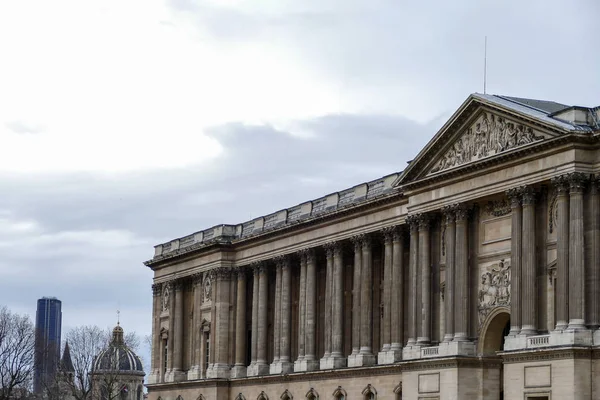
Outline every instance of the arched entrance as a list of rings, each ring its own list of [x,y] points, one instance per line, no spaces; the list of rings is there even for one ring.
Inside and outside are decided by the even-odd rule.
[[[510,315],[508,307],[497,307],[488,314],[482,326],[478,343],[478,353],[481,357],[498,358],[497,352],[502,351],[504,346],[504,341],[510,330]],[[499,394],[498,399],[503,400],[503,369],[501,364],[498,379]]]

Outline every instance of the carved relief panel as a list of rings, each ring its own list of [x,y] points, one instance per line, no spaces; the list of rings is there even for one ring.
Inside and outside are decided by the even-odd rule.
[[[509,307],[511,302],[511,276],[510,261],[502,259],[498,262],[492,264],[481,271],[478,294],[478,312],[479,330],[490,311],[497,307],[502,306]]]
[[[465,130],[462,134],[440,158],[431,170],[431,174],[485,158],[525,145],[545,139],[543,135],[534,132],[533,129],[509,119],[486,112],[483,112],[472,126]]]

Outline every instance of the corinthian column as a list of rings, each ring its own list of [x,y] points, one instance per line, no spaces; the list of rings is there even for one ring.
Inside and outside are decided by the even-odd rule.
[[[306,311],[306,274],[307,270],[306,257],[306,251],[300,251],[298,254],[300,258],[300,279],[299,286],[298,329],[298,357],[294,365],[294,372],[302,371],[302,362],[305,357],[305,343],[306,327],[305,323]]]
[[[160,382],[160,353],[161,349],[160,328],[161,297],[161,284],[152,284],[153,300],[153,313],[152,336],[151,361],[152,364],[151,369],[151,373],[148,378],[148,383],[152,384]]]
[[[587,295],[586,300],[586,307],[588,314],[588,324],[591,329],[597,329],[600,325],[600,310],[598,302],[600,301],[599,297],[600,287],[600,206],[599,183],[597,176],[591,184],[591,201],[590,206],[591,224],[591,241],[590,239],[591,263],[590,268],[586,269],[587,275],[586,282],[588,283],[586,290]]]
[[[510,309],[511,313],[510,320],[510,335],[517,335],[520,333],[522,324],[521,314],[522,310],[521,301],[521,291],[522,281],[521,277],[522,249],[522,218],[521,189],[519,188],[511,189],[506,192],[511,204],[512,217],[511,222],[511,302]]]
[[[585,174],[576,172],[569,175],[570,193],[570,207],[569,214],[570,218],[569,245],[569,322],[567,330],[586,330],[584,308],[585,289],[584,248],[584,234],[583,191],[588,178]]]
[[[401,269],[400,237],[398,228],[396,226],[384,228],[383,232],[384,240],[384,254],[383,317],[383,343],[382,348],[378,355],[378,364],[389,364],[401,360],[401,340],[399,336],[400,325],[399,318],[403,314],[399,300],[402,295],[402,291],[403,283],[401,279]]]
[[[446,206],[444,210],[446,225],[446,232],[445,245],[446,253],[444,301],[445,309],[445,333],[443,341],[448,342],[452,341],[454,337],[454,325],[455,321],[454,314],[454,303],[455,297],[454,291],[455,285],[455,260],[456,238],[455,212],[453,206]]]
[[[202,296],[202,273],[197,273],[192,276],[194,289],[193,301],[192,336],[191,345],[192,343],[192,365],[188,371],[187,375],[187,379],[190,380],[200,379],[202,376],[202,357],[201,346],[203,338],[202,339],[201,326],[202,320],[201,316]]]
[[[236,323],[235,340],[235,364],[231,372],[231,377],[233,378],[246,377],[246,269],[239,269],[237,273]]]
[[[214,355],[214,362],[212,367],[207,373],[207,378],[229,378],[230,367],[229,360],[229,350],[230,292],[231,284],[230,282],[231,272],[230,268],[222,267],[214,270],[216,281],[216,291],[213,298],[215,313],[215,347],[213,351]]]
[[[179,381],[183,380],[185,375],[182,370],[183,358],[183,290],[183,283],[179,281],[174,283],[175,304],[174,317],[174,330],[173,357],[173,362],[172,377],[173,381]]]
[[[316,273],[316,258],[313,249],[309,249],[306,253],[307,268],[306,279],[306,318],[305,322],[306,326],[305,347],[305,355],[303,363],[303,371],[311,371],[318,368],[319,363],[316,357],[316,304],[317,300]]]
[[[328,367],[333,368],[340,368],[346,366],[346,359],[343,354],[343,322],[344,318],[343,314],[344,292],[344,278],[343,251],[341,243],[337,242],[333,248],[333,265],[332,316],[331,354],[328,361]]]
[[[403,341],[404,303],[404,238],[402,228],[396,228],[393,234],[392,269],[392,276],[391,305],[391,345],[390,349],[394,362],[401,360],[401,355]]]
[[[522,325],[521,334],[526,335],[533,335],[537,333],[536,322],[536,311],[537,307],[536,302],[536,270],[535,217],[535,193],[532,187],[524,187],[522,193],[522,210],[523,214],[522,239],[522,318]]]
[[[273,360],[270,366],[270,373],[273,374],[278,373],[279,368],[280,348],[281,344],[280,340],[281,326],[281,282],[282,278],[281,263],[279,256],[275,260],[276,277],[275,290],[275,299],[273,302],[274,307],[273,328]]]
[[[360,331],[361,309],[360,301],[361,285],[362,248],[363,235],[353,236],[351,240],[353,244],[354,252],[353,281],[352,300],[352,352],[348,359],[348,366],[357,366],[355,359],[360,350]]]
[[[552,179],[552,183],[555,187],[557,191],[557,267],[556,272],[557,276],[556,281],[556,330],[564,330],[567,326],[569,312],[568,307],[568,283],[569,275],[568,269],[569,263],[569,187],[568,182],[565,176],[560,176]]]
[[[275,259],[277,272],[276,285],[276,297],[275,304],[276,310],[275,323],[274,354],[275,358],[270,368],[270,373],[275,374],[288,373],[292,371],[292,365],[290,361],[290,334],[291,312],[291,279],[290,262],[288,256],[280,256]]]
[[[419,219],[419,264],[421,272],[421,319],[420,323],[421,329],[421,335],[417,340],[417,344],[426,344],[430,343],[431,335],[431,270],[430,247],[430,215],[422,214]]]
[[[360,345],[360,351],[356,358],[357,365],[364,366],[375,364],[376,359],[372,352],[373,324],[373,305],[372,290],[373,284],[372,261],[371,238],[366,236],[362,243],[362,273],[361,296],[361,322]]]
[[[412,346],[416,344],[417,334],[417,325],[418,321],[417,304],[421,301],[417,301],[417,287],[418,283],[417,279],[418,275],[419,260],[418,256],[419,252],[418,245],[419,245],[418,226],[418,221],[415,216],[410,216],[407,220],[410,227],[409,270],[409,291],[408,295],[409,305],[408,315],[409,331],[409,336],[407,344],[408,346]]]
[[[253,376],[257,375],[256,368],[256,363],[258,354],[258,350],[257,346],[258,342],[258,309],[259,287],[259,264],[254,264],[252,268],[253,276],[252,308],[251,335],[251,363],[247,370],[247,376]]]
[[[320,369],[332,368],[328,365],[328,360],[331,355],[332,324],[332,308],[333,272],[333,261],[334,243],[329,243],[324,246],[326,253],[326,269],[325,286],[324,323],[324,354],[320,362]]]

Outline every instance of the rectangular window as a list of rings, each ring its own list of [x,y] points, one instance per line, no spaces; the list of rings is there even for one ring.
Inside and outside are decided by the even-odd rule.
[[[210,346],[210,334],[208,333],[206,333],[206,344],[205,349],[206,347],[205,358],[205,370],[207,369],[209,364]]]
[[[164,358],[163,369],[163,373],[167,371],[168,361],[168,341],[166,340],[164,340]]]

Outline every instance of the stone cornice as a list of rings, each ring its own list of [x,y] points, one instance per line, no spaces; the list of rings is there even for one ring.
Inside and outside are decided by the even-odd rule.
[[[520,351],[502,352],[498,354],[502,357],[504,363],[512,363],[546,361],[564,359],[591,359],[597,351],[600,354],[600,350],[594,350],[589,347],[558,347],[545,347],[542,349],[538,349],[527,351]]]

